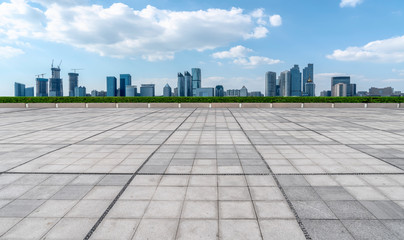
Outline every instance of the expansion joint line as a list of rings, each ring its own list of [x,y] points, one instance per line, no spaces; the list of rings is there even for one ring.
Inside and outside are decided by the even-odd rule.
[[[253,143],[245,131],[240,123],[235,116],[232,111],[228,108],[227,110],[230,111],[231,114],[245,135],[248,140],[255,150],[259,155],[261,159],[262,160],[269,171],[271,176],[272,176],[277,186],[280,190],[287,203],[289,207],[293,213],[298,224],[304,235],[306,239],[306,240],[310,240],[312,239],[309,234],[298,214],[292,203],[288,197],[284,189],[280,183],[278,179],[276,174],[274,174],[274,173],[264,158]]]
[[[92,235],[108,214],[129,186],[133,180],[138,174],[140,170],[144,167],[151,158],[167,141],[183,124],[191,115],[195,112],[196,108],[176,127],[176,129],[172,131],[170,135],[155,149],[152,153],[143,163],[131,176],[130,178],[123,187],[118,194],[110,204],[101,216],[90,230],[86,236],[85,235],[84,240],[86,240],[90,239]]]

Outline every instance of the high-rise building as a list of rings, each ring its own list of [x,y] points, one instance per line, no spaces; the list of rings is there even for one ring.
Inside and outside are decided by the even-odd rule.
[[[190,97],[188,96],[192,96],[192,78],[191,74],[187,71],[184,72],[185,84],[185,96]]]
[[[341,83],[346,84],[346,95],[344,96],[351,96],[350,84],[350,76],[336,76],[331,78],[331,88],[332,96],[339,96],[341,93],[341,91],[337,92],[340,94],[337,94],[336,90],[339,88],[334,88],[335,85]]]
[[[97,90],[92,90],[91,93],[92,98],[93,97],[97,97],[99,93],[98,92]]]
[[[279,80],[280,90],[280,96],[291,96],[291,78],[290,71],[283,71],[285,72],[281,72]]]
[[[133,97],[137,96],[137,86],[127,85],[125,89],[125,96],[128,97]]]
[[[347,97],[348,89],[349,88],[347,84],[343,83],[338,83],[334,85],[332,91],[333,96],[340,97]]]
[[[267,72],[265,75],[265,96],[271,96],[269,97],[276,96],[276,73],[274,72]]]
[[[171,97],[172,95],[172,90],[168,83],[167,83],[163,89],[163,96],[166,97]]]
[[[85,97],[86,95],[86,88],[82,86],[76,86],[74,89],[74,96],[79,97]]]
[[[294,66],[290,71],[291,87],[289,88],[291,89],[290,96],[301,96],[302,94],[302,78],[300,70],[298,65],[294,65]]]
[[[130,74],[120,74],[120,96],[125,96],[126,86],[130,86],[132,83],[132,79]]]
[[[215,88],[215,96],[218,97],[223,97],[224,95],[224,89],[222,85],[217,85]]]
[[[198,88],[201,88],[201,69],[199,68],[192,68],[192,95],[195,96],[197,87]]]
[[[34,97],[34,87],[27,87],[29,88],[25,88],[25,96],[28,97]]]
[[[24,97],[25,95],[25,84],[23,84],[15,82],[14,86],[15,88],[15,97]]]
[[[307,94],[306,87],[306,82],[307,84],[310,78],[313,83],[314,81],[314,65],[312,64],[308,64],[308,66],[303,69],[303,92],[306,92]]]
[[[357,94],[356,95],[357,89],[356,88],[356,84],[352,84],[351,82],[350,87],[350,91],[349,95],[352,96],[356,96]]]
[[[178,97],[178,88],[176,87],[175,89],[174,87],[173,96]]]
[[[60,72],[61,70],[59,66],[57,67],[53,67],[53,64],[51,69],[52,73],[52,76],[49,80],[49,96],[57,97],[62,96],[63,96],[63,81],[60,77]]]
[[[155,85],[153,84],[141,84],[140,91],[140,96],[147,97],[154,97],[155,95]]]
[[[185,78],[183,74],[182,73],[178,73],[178,81],[177,85],[178,91],[178,95],[176,96],[181,96],[179,97],[185,96]]]
[[[117,81],[116,77],[112,76],[108,76],[106,79],[107,85],[107,95],[108,97],[112,97],[117,96]]]
[[[240,90],[240,97],[247,97],[248,95],[248,90],[244,85]]]
[[[253,91],[249,93],[249,96],[252,97],[261,97],[264,95],[260,92],[262,91]]]
[[[311,79],[309,78],[307,83],[305,85],[305,95],[308,96],[315,96],[315,85]]]
[[[226,96],[233,97],[239,97],[240,95],[240,90],[238,89],[228,89],[226,92]]]
[[[196,95],[194,96],[201,97],[213,97],[214,95],[214,88],[197,88],[196,91]]]
[[[47,97],[48,95],[48,79],[42,78],[36,78],[36,96],[39,97]]]
[[[330,97],[331,95],[331,91],[329,90],[323,90],[325,91],[321,91],[320,94],[321,97]]]
[[[69,79],[69,96],[74,96],[75,90],[74,90],[78,85],[78,78],[79,74],[77,73],[68,73]]]

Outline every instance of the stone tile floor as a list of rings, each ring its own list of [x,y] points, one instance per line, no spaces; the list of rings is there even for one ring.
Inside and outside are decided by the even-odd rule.
[[[0,239],[268,239],[404,239],[404,110],[400,109],[0,109]]]

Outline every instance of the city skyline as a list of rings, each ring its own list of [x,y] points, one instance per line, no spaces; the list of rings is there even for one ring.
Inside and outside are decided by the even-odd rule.
[[[245,84],[249,89],[264,92],[265,87],[263,79],[264,72],[271,71],[279,73],[297,63],[303,67],[308,62],[316,63],[316,95],[329,88],[329,80],[332,76],[349,75],[357,85],[357,90],[365,90],[372,86],[379,87],[392,87],[398,90],[404,90],[403,46],[404,38],[400,23],[404,21],[404,2],[397,0],[382,3],[372,0],[300,1],[296,0],[284,1],[271,0],[263,2],[255,1],[183,1],[170,2],[164,1],[61,1],[57,3],[41,0],[8,0],[0,3],[1,22],[0,27],[0,80],[1,84],[0,95],[13,96],[12,84],[17,81],[31,87],[36,75],[47,72],[46,78],[50,77],[48,67],[51,59],[63,59],[61,76],[66,83],[70,69],[85,68],[80,72],[81,84],[89,89],[104,89],[104,76],[117,76],[121,73],[128,73],[134,76],[133,82],[138,85],[142,82],[152,82],[156,84],[156,95],[162,95],[165,84],[175,86],[177,69],[190,69],[195,66],[204,69],[204,82],[208,87],[222,84],[229,89],[239,88]],[[63,11],[75,17],[74,21],[66,20]],[[174,27],[175,31],[171,33],[163,21]],[[109,17],[108,24],[101,19],[100,14]],[[68,87],[65,82],[64,95],[68,95]]]

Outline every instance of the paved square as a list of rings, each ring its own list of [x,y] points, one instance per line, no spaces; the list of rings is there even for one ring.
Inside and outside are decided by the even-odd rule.
[[[0,239],[248,239],[404,239],[404,109],[168,109],[0,109]]]

